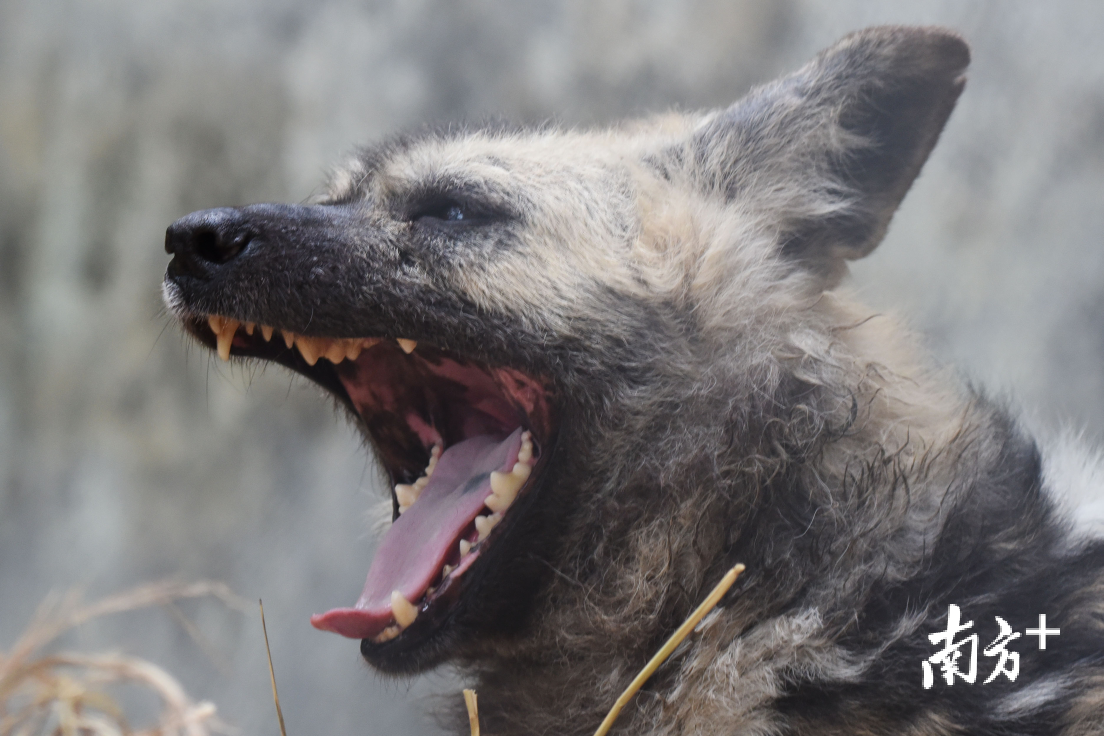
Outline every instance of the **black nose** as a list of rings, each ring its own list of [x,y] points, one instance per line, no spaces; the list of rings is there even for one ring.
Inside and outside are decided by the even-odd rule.
[[[191,213],[171,224],[166,231],[165,250],[174,257],[168,268],[171,275],[210,276],[222,265],[238,257],[249,245],[256,234],[241,210],[233,208],[215,208]]]

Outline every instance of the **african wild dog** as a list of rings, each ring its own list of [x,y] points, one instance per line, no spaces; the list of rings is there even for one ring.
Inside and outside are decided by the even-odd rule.
[[[484,730],[490,733],[590,734],[622,688],[728,567],[742,561],[749,570],[701,629],[655,676],[620,718],[618,732],[657,734],[1104,734],[1104,545],[1073,537],[1048,496],[1038,450],[1002,409],[930,364],[907,331],[836,290],[848,261],[873,251],[930,151],[963,88],[969,52],[961,38],[941,29],[884,27],[851,34],[791,76],[757,89],[725,111],[661,116],[603,131],[485,128],[409,135],[361,152],[334,176],[323,199],[311,206],[261,205],[194,212],[168,228],[165,300],[191,333],[221,355],[276,360],[332,391],[363,430],[393,483],[392,518],[357,604],[314,617],[315,626],[361,640],[363,656],[383,672],[414,672],[450,660],[463,666],[479,690]],[[985,649],[998,635],[997,616],[1018,633],[1037,625],[1039,613],[1061,632],[1042,649],[1026,634],[1005,648],[1018,654],[1018,672],[981,683],[996,662],[978,651],[976,682],[947,684],[938,665],[927,689],[921,664],[938,652],[929,636],[946,630],[953,603]],[[968,674],[969,642],[957,663]]]

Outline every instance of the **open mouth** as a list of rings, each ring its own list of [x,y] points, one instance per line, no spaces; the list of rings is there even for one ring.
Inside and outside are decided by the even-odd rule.
[[[491,550],[510,534],[511,521],[540,477],[554,437],[554,409],[547,383],[512,367],[488,365],[444,350],[402,338],[363,337],[345,338],[307,337],[267,326],[211,315],[185,319],[186,328],[225,359],[235,355],[270,359],[297,370],[329,390],[356,415],[391,480],[394,520],[378,546],[360,597],[353,605],[311,617],[314,627],[380,645],[428,637],[464,606],[466,585]]]

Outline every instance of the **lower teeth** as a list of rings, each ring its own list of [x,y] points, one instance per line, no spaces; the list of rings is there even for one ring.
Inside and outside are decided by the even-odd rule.
[[[527,431],[522,434],[522,445],[518,452],[517,461],[508,473],[492,472],[492,492],[485,502],[491,513],[477,516],[473,521],[477,534],[475,542],[465,539],[457,541],[461,560],[469,555],[477,544],[483,541],[501,520],[505,511],[513,502],[532,471],[533,450],[531,434]],[[418,608],[403,597],[397,590],[392,595],[392,612],[396,623],[389,626],[372,639],[377,643],[383,643],[395,638],[414,622],[418,614]],[[410,484],[396,484],[395,491],[401,514],[412,506],[428,483],[442,452],[441,445],[434,445],[430,453],[430,459],[422,476]],[[459,565],[443,564],[440,575],[442,583]],[[437,589],[436,585],[427,589],[427,595],[433,595]]]

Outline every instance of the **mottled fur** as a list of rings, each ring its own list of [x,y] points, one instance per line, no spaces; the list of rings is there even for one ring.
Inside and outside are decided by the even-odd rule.
[[[523,510],[515,541],[487,563],[499,566],[480,582],[483,601],[444,639],[396,670],[455,660],[473,677],[486,733],[588,734],[647,659],[732,563],[749,568],[726,599],[622,714],[616,732],[658,734],[1104,734],[1104,545],[1072,536],[1048,495],[1036,446],[1000,408],[929,362],[904,327],[857,304],[838,284],[848,259],[869,254],[925,160],[961,91],[968,53],[960,38],[939,29],[876,28],[851,35],[792,76],[756,90],[728,110],[702,115],[667,115],[605,131],[474,129],[412,135],[361,153],[334,175],[325,201],[310,210],[254,209],[252,217],[269,225],[279,266],[257,265],[216,284],[166,290],[180,313],[218,312],[318,335],[384,334],[423,339],[483,360],[512,365],[552,378],[562,415],[552,469]],[[921,688],[921,662],[936,651],[926,637],[943,629],[952,602],[975,624],[985,647],[996,635],[995,615],[1022,632],[1042,613],[1063,632],[1040,652],[1031,638],[1019,639],[1020,677],[981,685],[991,661],[981,658],[979,684]],[[419,218],[443,201],[469,207],[476,221],[458,228]],[[307,248],[285,223],[321,217]],[[289,292],[273,274],[298,273]]]

